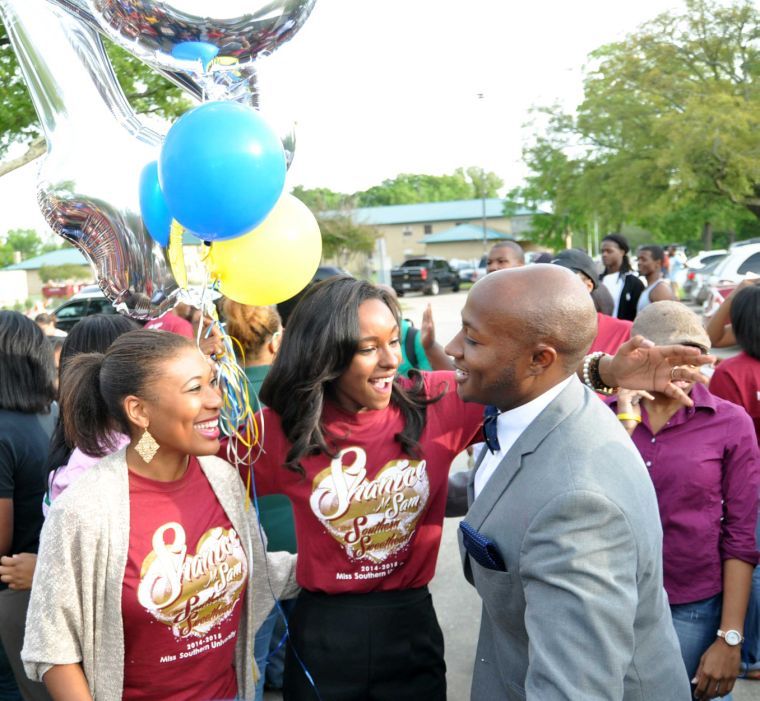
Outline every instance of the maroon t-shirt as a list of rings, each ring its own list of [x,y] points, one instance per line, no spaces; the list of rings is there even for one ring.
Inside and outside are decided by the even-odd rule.
[[[593,353],[598,351],[602,351],[613,356],[622,344],[630,340],[631,330],[633,322],[605,315],[601,313],[597,313],[598,325],[598,332],[588,352]]]
[[[130,473],[130,531],[128,559],[123,582],[122,603],[125,644],[124,700],[201,701],[234,699],[238,693],[233,657],[248,575],[248,562],[237,534],[217,499],[197,460],[191,456],[186,474],[178,482],[158,482]]]
[[[743,352],[736,356],[721,361],[717,366],[709,384],[709,390],[717,396],[743,407],[753,420],[757,438],[760,446],[760,361]]]
[[[194,338],[193,332],[193,328],[190,322],[170,311],[161,316],[146,323],[144,328],[166,331],[170,332],[192,339]]]
[[[404,428],[402,413],[393,403],[385,410],[348,413],[329,401],[323,412],[324,430],[334,437],[339,449],[335,459],[323,454],[302,458],[306,478],[283,467],[289,446],[282,430],[279,415],[264,408],[263,453],[254,467],[257,494],[285,493],[292,501],[298,545],[297,580],[307,590],[331,593],[356,593],[423,587],[434,575],[447,496],[449,467],[454,457],[472,441],[482,423],[483,405],[463,403],[456,394],[453,372],[423,373],[427,395],[434,397],[445,391],[443,398],[427,407],[426,425],[419,439],[419,456],[408,456],[394,436]]]

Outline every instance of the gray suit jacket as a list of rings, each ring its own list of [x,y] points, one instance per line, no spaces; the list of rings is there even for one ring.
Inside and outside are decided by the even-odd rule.
[[[527,427],[473,502],[473,470],[468,485],[470,507],[465,520],[498,547],[508,571],[488,570],[466,554],[460,537],[465,576],[476,587],[484,603],[472,688],[472,699],[479,701],[531,699],[535,701],[688,701],[690,687],[672,622],[662,576],[662,534],[655,492],[639,454],[612,412],[578,381],[574,381]]]

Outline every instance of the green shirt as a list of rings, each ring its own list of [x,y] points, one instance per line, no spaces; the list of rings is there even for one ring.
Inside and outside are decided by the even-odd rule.
[[[267,550],[271,552],[278,551],[287,551],[293,553],[297,552],[292,503],[286,495],[269,495],[267,496],[257,496],[259,520],[267,536]],[[264,380],[271,366],[252,366],[245,368],[245,373],[248,380],[249,393],[255,392],[257,397]],[[251,404],[255,408],[256,404],[251,396]]]
[[[402,319],[401,324],[401,340],[402,362],[398,369],[399,376],[408,376],[409,370],[414,369],[432,371],[432,367],[427,359],[424,348],[422,344],[420,331],[416,330],[413,341],[417,361],[416,366],[412,364],[407,356],[407,336],[412,326],[411,322],[406,319]]]

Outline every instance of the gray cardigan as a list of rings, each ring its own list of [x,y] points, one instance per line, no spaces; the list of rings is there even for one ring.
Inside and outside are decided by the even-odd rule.
[[[44,526],[28,611],[22,659],[28,678],[39,681],[53,665],[81,663],[94,701],[119,701],[122,697],[124,666],[124,646],[122,612],[122,586],[128,552],[130,515],[128,474],[124,448],[99,462],[54,502]],[[295,556],[287,553],[266,553],[259,532],[255,508],[245,508],[245,490],[238,473],[231,465],[216,457],[199,457],[199,463],[220,503],[238,534],[248,559],[250,574],[236,644],[235,658],[239,699],[252,699],[254,695],[253,635],[273,606],[273,598],[291,598],[298,590],[295,581]]]

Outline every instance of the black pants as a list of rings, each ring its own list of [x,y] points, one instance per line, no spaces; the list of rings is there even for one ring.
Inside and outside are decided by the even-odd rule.
[[[289,621],[290,639],[286,655],[283,695],[284,701],[390,701],[446,701],[446,687],[443,636],[433,608],[431,596],[426,588],[363,594],[331,595],[302,591]],[[296,655],[311,675],[319,695],[315,693]]]

